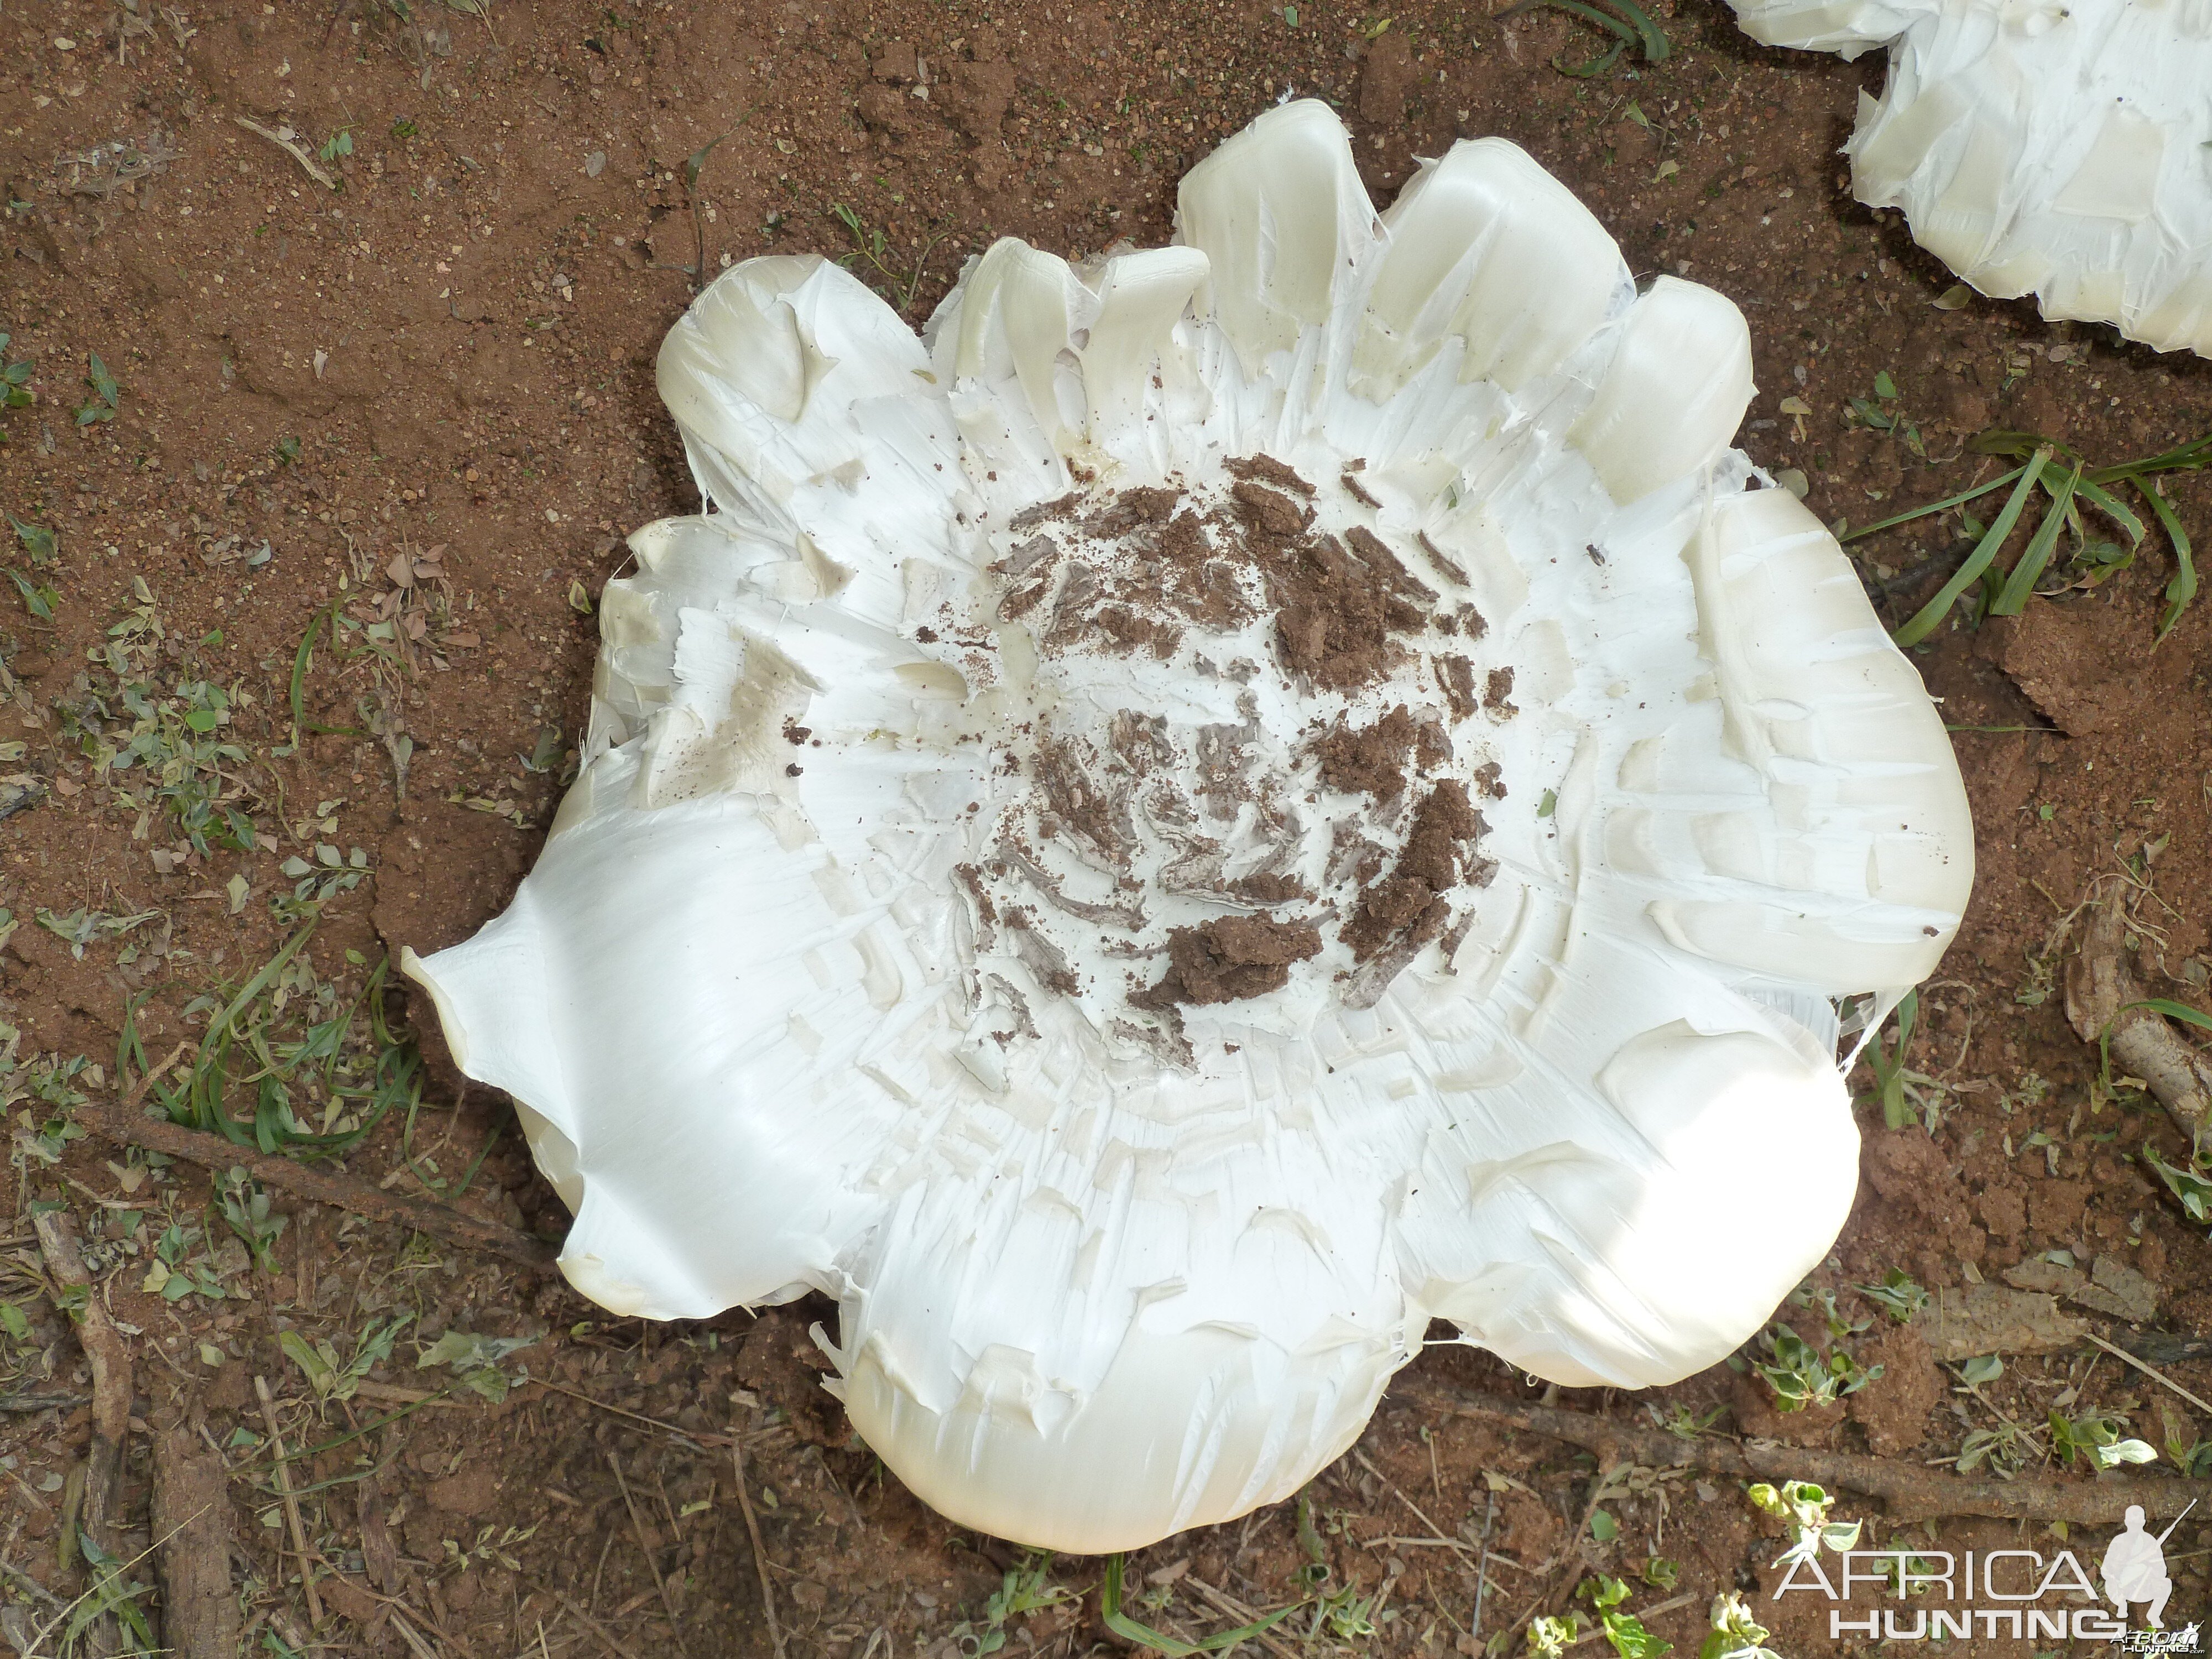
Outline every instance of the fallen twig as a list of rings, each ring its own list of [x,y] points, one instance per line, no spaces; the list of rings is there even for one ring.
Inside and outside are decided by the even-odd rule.
[[[21,1393],[0,1398],[0,1413],[16,1414],[30,1414],[50,1409],[58,1408],[66,1411],[88,1403],[88,1396],[59,1391]]]
[[[2168,1364],[2212,1358],[2212,1340],[2185,1334],[2159,1332],[2123,1332],[2119,1334],[2119,1345],[2137,1358]]]
[[[692,1446],[703,1447],[728,1443],[725,1437],[706,1431],[696,1432],[598,1399],[578,1389],[546,1378],[532,1378],[530,1385],[570,1397],[617,1416],[655,1429]]]
[[[1261,1615],[1228,1594],[1192,1574],[1186,1573],[1182,1582],[1195,1591],[1218,1612],[1237,1621],[1241,1626],[1257,1623]],[[1253,1638],[1279,1659],[1298,1659],[1298,1656],[1267,1631],[1261,1631]]]
[[[1751,1480],[1803,1480],[1881,1499],[1897,1519],[1978,1516],[2099,1525],[2118,1524],[2131,1504],[2154,1513],[2174,1513],[2202,1494],[2201,1483],[2176,1479],[2111,1478],[2072,1481],[2046,1478],[1983,1481],[1942,1474],[1929,1468],[1862,1455],[1812,1450],[1766,1442],[1734,1442],[1712,1435],[1688,1441],[1669,1433],[1573,1412],[1514,1403],[1430,1387],[1410,1389],[1410,1396],[1430,1408],[1512,1425],[1598,1453],[1610,1452],[1644,1467],[1687,1468],[1726,1477]]]
[[[602,1643],[618,1659],[639,1659],[637,1656],[609,1630],[565,1593],[558,1590],[550,1590],[558,1603]]]
[[[313,1201],[334,1206],[376,1221],[421,1231],[452,1246],[491,1255],[542,1274],[555,1272],[556,1249],[500,1222],[472,1217],[446,1205],[383,1191],[356,1178],[244,1146],[119,1106],[89,1101],[73,1109],[77,1121],[119,1144],[145,1147],[219,1171],[240,1166],[266,1187]]]
[[[2212,1406],[2148,1364],[2143,1358],[2092,1333],[2087,1337],[2090,1342],[2143,1373],[2198,1409],[2212,1416]]]
[[[48,1273],[54,1280],[88,1363],[92,1382],[91,1436],[88,1447],[82,1523],[84,1532],[103,1548],[112,1552],[115,1543],[115,1504],[133,1390],[131,1362],[126,1343],[113,1324],[79,1252],[73,1221],[67,1212],[54,1208],[34,1216],[36,1235]]]
[[[2130,1074],[2142,1079],[2183,1133],[2195,1136],[2212,1114],[2212,1063],[2187,1043],[2162,1014],[2145,1004],[2150,1000],[2128,964],[2126,917],[2118,903],[2107,900],[2097,905],[2083,933],[2079,952],[2068,964],[2064,998],[2068,1019],[2083,1042],[2106,1046],[2109,1055]]]
[[[339,188],[337,181],[319,165],[312,155],[295,141],[246,117],[238,116],[234,118],[240,126],[262,137],[290,155],[315,181],[334,191]]]
[[[324,1621],[324,1613],[313,1575],[313,1559],[308,1548],[297,1498],[294,1492],[270,1389],[264,1376],[255,1376],[254,1387],[276,1456],[274,1475],[300,1568],[305,1596],[313,1624],[319,1628]]]
[[[0,1577],[3,1577],[18,1589],[51,1607],[60,1608],[65,1605],[35,1578],[3,1559],[0,1559]]]
[[[733,1423],[730,1437],[735,1483],[742,1516],[747,1529],[763,1596],[763,1610],[776,1659],[785,1659],[786,1646],[775,1609],[774,1594],[762,1534],[750,1501],[744,1471],[744,1437]]]
[[[156,1565],[161,1589],[163,1644],[179,1659],[234,1659],[240,1643],[240,1613],[230,1577],[232,1516],[221,1456],[202,1448],[196,1437],[180,1425],[157,1432],[154,1443],[153,1524],[157,1542]]]
[[[652,1550],[642,1517],[633,1498],[617,1455],[611,1447],[605,1452],[630,1520],[649,1575],[669,1619],[678,1649],[690,1659],[682,1632],[679,1614],[672,1593]]]
[[[1472,1547],[1449,1537],[1386,1475],[1370,1461],[1364,1451],[1354,1449],[1353,1456],[1361,1467],[1380,1481],[1415,1517],[1430,1528],[1432,1542],[1470,1554],[1477,1553]]]

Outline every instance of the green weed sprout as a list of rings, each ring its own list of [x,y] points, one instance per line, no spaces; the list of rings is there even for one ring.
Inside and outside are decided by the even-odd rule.
[[[1751,1659],[1754,1656],[1771,1654],[1764,1645],[1769,1632],[1758,1624],[1740,1595],[1732,1591],[1716,1597],[1709,1612],[1711,1631],[1699,1650],[1698,1659]]]
[[[1671,1650],[1673,1645],[1650,1632],[1638,1619],[1621,1607],[1632,1593],[1629,1584],[1620,1578],[1601,1575],[1583,1582],[1577,1593],[1591,1601],[1601,1632],[1619,1659],[1653,1659]]]
[[[1771,1565],[1778,1567],[1814,1559],[1823,1547],[1838,1553],[1856,1548],[1863,1529],[1863,1522],[1838,1522],[1828,1518],[1836,1498],[1819,1485],[1806,1481],[1787,1481],[1779,1486],[1762,1482],[1749,1486],[1747,1495],[1756,1509],[1787,1522],[1792,1539],[1789,1548]]]

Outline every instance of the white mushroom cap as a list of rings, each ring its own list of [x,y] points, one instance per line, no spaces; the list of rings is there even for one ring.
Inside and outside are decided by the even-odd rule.
[[[1747,33],[1769,45],[1836,51],[1850,58],[1875,45],[1891,47],[1888,81],[1879,101],[1861,94],[1856,130],[1848,147],[1858,200],[1904,210],[1917,240],[1982,293],[2004,299],[2034,292],[2045,317],[2104,322],[2158,349],[2212,353],[2212,6],[2202,0],[1731,0]]]
[[[1516,148],[1461,143],[1375,217],[1334,116],[1304,102],[1265,114],[1184,181],[1178,245],[1077,267],[1011,240],[974,261],[919,342],[850,274],[816,258],[756,259],[718,279],[669,336],[660,383],[715,512],[637,532],[637,574],[608,584],[585,767],[511,908],[465,945],[403,965],[430,990],[462,1069],[515,1097],[538,1159],[577,1212],[562,1266],[582,1291],[618,1313],[684,1318],[823,1291],[840,1301],[836,1386],[863,1437],[921,1497],[963,1525],[1060,1550],[1124,1550],[1288,1496],[1348,1446],[1435,1316],[1539,1375],[1571,1384],[1659,1385],[1712,1364],[1751,1335],[1831,1245],[1855,1191],[1856,1132],[1834,1057],[1838,996],[1906,987],[1929,973],[1959,924],[1972,839],[1960,780],[1936,716],[1822,526],[1726,446],[1752,391],[1744,322],[1719,295],[1667,279],[1640,296],[1597,222]],[[1358,607],[1288,596],[1279,549],[1363,569],[1390,620],[1366,659],[1313,657]],[[1330,770],[1323,739],[1401,717],[1425,734],[1400,790]],[[1162,532],[1110,526],[1182,502],[1212,588],[1172,613]],[[1232,924],[1296,946],[1218,996],[1180,978],[1194,937],[1239,965]],[[1419,923],[1384,917],[1411,890]]]

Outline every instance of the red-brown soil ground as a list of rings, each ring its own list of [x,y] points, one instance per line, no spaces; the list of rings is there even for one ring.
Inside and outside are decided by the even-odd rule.
[[[843,255],[918,324],[969,257],[1006,234],[1069,254],[1164,240],[1181,172],[1287,89],[1338,103],[1378,200],[1460,136],[1512,137],[1589,202],[1641,276],[1680,272],[1728,292],[1751,319],[1760,392],[1740,441],[1765,467],[1799,469],[1822,516],[1863,523],[1993,471],[1965,441],[1994,425],[2063,436],[2099,462],[2151,453],[2212,427],[2212,368],[1990,301],[1938,309],[1950,276],[1849,194],[1837,149],[1882,65],[1759,49],[1705,0],[1667,15],[1669,60],[1571,77],[1602,39],[1553,10],[1505,20],[1423,0],[1383,15],[1329,3],[522,1],[40,2],[0,11],[0,320],[37,402],[0,413],[0,506],[56,549],[8,537],[0,618],[0,1016],[15,1032],[1,1079],[15,1156],[3,1251],[0,1638],[24,1642],[85,1580],[62,1549],[89,1420],[85,1364],[44,1279],[29,1206],[66,1205],[131,1352],[136,1396],[118,1551],[145,1548],[149,1429],[179,1421],[228,1459],[246,1646],[258,1653],[767,1655],[763,1569],[790,1655],[839,1658],[1125,1649],[1098,1618],[1099,1562],[1048,1563],[1067,1599],[991,1624],[1015,1551],[934,1518],[846,1437],[799,1308],[659,1328],[608,1318],[561,1286],[387,1226],[274,1195],[289,1224],[257,1266],[201,1171],[66,1133],[69,1097],[111,1097],[127,1006],[150,1060],[190,1039],[319,906],[315,933],[249,1012],[280,1046],[357,999],[387,949],[459,939],[497,909],[533,853],[572,758],[592,671],[592,600],[639,523],[697,507],[651,371],[658,340],[690,298],[696,234],[709,268],[772,250]],[[2171,556],[2154,541],[2127,570],[1982,629],[1942,628],[1917,659],[1956,734],[1979,826],[1980,882],[1966,930],[1922,1000],[1916,1123],[1887,1128],[1864,1068],[1865,1177],[1855,1219],[1814,1286],[1834,1291],[1849,1349],[1884,1372],[1842,1408],[1778,1416],[1764,1383],[1723,1367],[1648,1399],[1558,1393],[1554,1403],[1632,1419],[1717,1413],[1709,1434],[1792,1438],[1927,1465],[1957,1455],[1969,1432],[2106,1412],[2169,1457],[2212,1429],[2177,1395],[2091,1346],[2019,1358],[1975,1396],[1855,1289],[1893,1270],[1953,1290],[2057,1250],[2131,1265],[2154,1287],[2157,1330],[2212,1334],[2207,1243],[2138,1156],[2188,1149],[2139,1091],[2103,1095],[2057,993],[2085,898],[2129,904],[2146,988],[2203,1010],[2212,889],[2212,603],[2152,647]],[[1744,1589],[1791,1655],[1831,1651],[1822,1603],[1765,1599],[1778,1543],[1731,1480],[1639,1476],[1595,1503],[1589,1454],[1425,1411],[1402,1387],[1308,1502],[1166,1543],[1131,1563],[1134,1615],[1192,1639],[1233,1623],[1194,1580],[1261,1610],[1297,1604],[1274,1652],[1468,1653],[1590,1572],[1679,1564],[1653,1628],[1692,1653],[1715,1592]],[[346,1158],[351,1174],[556,1235],[562,1216],[496,1102],[433,1066],[416,1111],[392,1110]],[[1955,519],[1856,546],[1887,619],[1907,616],[1957,554]],[[1899,1547],[2057,1547],[2040,1524],[1888,1522],[1849,1494],[1838,1508]],[[416,1357],[445,1332],[541,1339],[501,1362],[520,1382],[495,1403]],[[270,1382],[285,1444],[329,1447],[289,1464],[322,1622],[315,1625],[250,1378]],[[321,1401],[283,1339],[346,1359],[403,1315],[395,1347],[352,1396]],[[1483,1354],[1434,1350],[1407,1381],[1525,1396],[1523,1382]],[[2212,1608],[2207,1513],[2168,1541],[2183,1619]],[[308,1131],[356,1121],[365,1097],[315,1085],[293,1054],[290,1109]],[[2183,477],[2168,491],[2184,521],[2212,533],[2212,482]],[[1748,1249],[1787,1192],[1733,1194]],[[2048,1456],[2048,1432],[2028,1444],[2021,1480],[2089,1480]],[[1472,1557],[1435,1533],[1496,1553],[1476,1641]],[[763,1570],[734,1488],[730,1435],[741,1437]],[[348,1053],[406,1061],[356,1015]],[[2161,1368],[2212,1395],[2212,1364]],[[337,190],[246,121],[292,140]],[[1825,1343],[1819,1309],[1780,1313]]]

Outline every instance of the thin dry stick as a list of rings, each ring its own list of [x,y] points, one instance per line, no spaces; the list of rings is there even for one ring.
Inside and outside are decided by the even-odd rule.
[[[1977,1480],[1876,1457],[1703,1437],[1694,1441],[1579,1413],[1514,1403],[1431,1386],[1407,1391],[1432,1409],[1510,1425],[1605,1455],[1609,1453],[1645,1467],[1688,1468],[1735,1478],[1759,1480],[1807,1480],[1881,1499],[1893,1519],[1980,1516],[2016,1521],[2063,1521],[2074,1525],[2111,1525],[2120,1522],[2128,1505],[2140,1504],[2150,1513],[2179,1512],[2189,1500],[2203,1498],[2201,1483],[2176,1479]]]
[[[395,1615],[391,1622],[393,1629],[398,1632],[416,1659],[441,1659],[434,1649],[430,1647],[424,1638],[416,1632],[410,1621],[400,1615],[395,1607]]]
[[[396,1598],[379,1596],[379,1600],[386,1602],[392,1609],[393,1624],[405,1634],[411,1629],[410,1646],[416,1636],[426,1641],[434,1635],[447,1650],[457,1650],[467,1659],[472,1659],[472,1650],[467,1644],[433,1617]]]
[[[805,1449],[812,1453],[820,1470],[845,1504],[856,1527],[865,1533],[866,1523],[852,1495],[830,1469],[820,1446],[809,1444]]]
[[[681,1632],[679,1616],[671,1592],[655,1559],[641,1516],[616,1453],[610,1447],[605,1454],[633,1526],[647,1571],[668,1615],[679,1651],[688,1654]]]
[[[696,1434],[665,1421],[639,1413],[598,1399],[575,1389],[546,1379],[532,1379],[532,1384],[574,1399],[619,1417],[659,1431],[691,1444],[711,1446],[726,1443],[725,1437],[704,1431]]]
[[[25,1572],[0,1559],[0,1576],[3,1576],[19,1589],[52,1607],[60,1608],[65,1605],[42,1584]]]
[[[2087,1338],[2089,1341],[2148,1376],[2200,1410],[2212,1416],[2212,1406],[2142,1359],[2091,1332]]]
[[[1182,1581],[1219,1612],[1245,1625],[1256,1622],[1261,1615],[1225,1592],[1187,1572]],[[1279,1659],[1299,1659],[1298,1656],[1268,1632],[1261,1632],[1254,1638]]]
[[[337,182],[316,161],[312,155],[296,143],[246,117],[238,116],[234,118],[240,126],[264,138],[291,155],[316,182],[334,191],[338,188]]]
[[[253,1383],[276,1456],[275,1476],[301,1571],[305,1595],[313,1624],[319,1628],[325,1618],[319,1593],[315,1587],[312,1556],[307,1545],[297,1498],[294,1492],[271,1391],[265,1377],[257,1375]]]
[[[610,1631],[563,1592],[556,1589],[550,1591],[563,1608],[574,1616],[618,1659],[639,1659],[637,1656]]]
[[[1462,1540],[1455,1540],[1448,1534],[1368,1459],[1364,1452],[1355,1449],[1353,1455],[1359,1465],[1382,1483],[1421,1522],[1431,1529],[1431,1540],[1468,1554],[1475,1553],[1474,1550]]]
[[[447,1205],[386,1192],[356,1178],[309,1165],[141,1114],[128,1096],[121,1105],[90,1101],[73,1109],[76,1120],[118,1144],[148,1148],[219,1171],[238,1165],[267,1187],[384,1223],[422,1231],[449,1245],[491,1255],[545,1275],[553,1273],[557,1251],[549,1244],[500,1223],[468,1215]]]
[[[786,1647],[775,1613],[773,1589],[762,1535],[750,1501],[745,1476],[743,1438],[733,1424],[731,1438],[735,1483],[741,1511],[749,1535],[763,1597],[763,1609],[776,1659],[784,1659]]]

